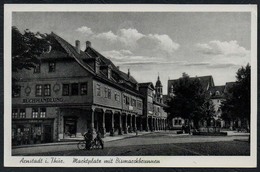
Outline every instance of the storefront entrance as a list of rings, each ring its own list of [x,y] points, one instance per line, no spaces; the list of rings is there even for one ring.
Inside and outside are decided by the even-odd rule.
[[[77,117],[64,117],[64,133],[65,137],[76,137],[77,129]]]

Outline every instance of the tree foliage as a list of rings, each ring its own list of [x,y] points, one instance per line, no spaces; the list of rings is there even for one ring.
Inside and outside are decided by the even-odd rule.
[[[40,61],[38,58],[41,54],[49,50],[50,42],[49,44],[48,38],[49,38],[47,34],[41,34],[38,32],[35,34],[27,29],[23,34],[19,31],[17,27],[13,26],[12,29],[12,72],[19,72],[19,70],[25,69],[30,70],[35,67],[35,65],[40,63]],[[20,88],[16,84],[17,79],[14,77],[12,77],[12,94],[15,94],[15,92],[19,91]]]
[[[250,83],[251,79],[251,67],[248,63],[247,66],[238,69],[236,77],[237,79],[235,83],[228,91],[226,95],[226,99],[227,100],[222,103],[221,108],[223,112],[222,118],[228,120],[233,120],[237,118],[242,119],[250,120],[250,104],[251,98],[250,93],[251,87]]]
[[[26,69],[30,70],[30,69],[34,68],[36,64],[40,62],[38,58],[43,52],[48,51],[49,47],[48,35],[40,34],[39,32],[35,34],[29,30],[25,30],[24,34],[23,34],[19,31],[17,27],[13,26],[12,29],[12,71],[14,72],[18,72],[19,70]]]
[[[176,81],[176,82],[173,86],[173,92],[174,96],[167,102],[169,108],[165,110],[170,114],[169,117],[170,120],[175,117],[180,117],[184,119],[188,119],[190,121],[192,120],[197,122],[201,119],[206,116],[206,112],[208,107],[206,102],[207,98],[206,93],[201,84],[199,79],[195,78],[196,79],[191,79],[187,74],[183,74],[183,77],[182,77]]]

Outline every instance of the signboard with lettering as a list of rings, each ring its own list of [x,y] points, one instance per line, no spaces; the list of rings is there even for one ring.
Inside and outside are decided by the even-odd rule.
[[[54,103],[63,102],[63,98],[26,98],[25,100],[24,98],[22,102],[25,103]]]

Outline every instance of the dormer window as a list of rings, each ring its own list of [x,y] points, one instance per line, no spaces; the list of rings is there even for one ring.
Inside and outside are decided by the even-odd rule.
[[[56,64],[55,62],[49,62],[49,72],[55,72]]]
[[[216,96],[220,95],[220,92],[218,91],[216,91],[215,95],[216,93]]]
[[[34,73],[40,73],[40,64],[36,64],[34,69]]]

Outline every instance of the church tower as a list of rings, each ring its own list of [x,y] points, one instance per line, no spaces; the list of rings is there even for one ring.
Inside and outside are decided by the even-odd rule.
[[[162,98],[163,100],[162,87],[163,87],[161,83],[159,75],[158,74],[158,78],[155,86],[155,96],[156,94],[155,98],[156,96],[156,101],[162,103],[163,102]]]

